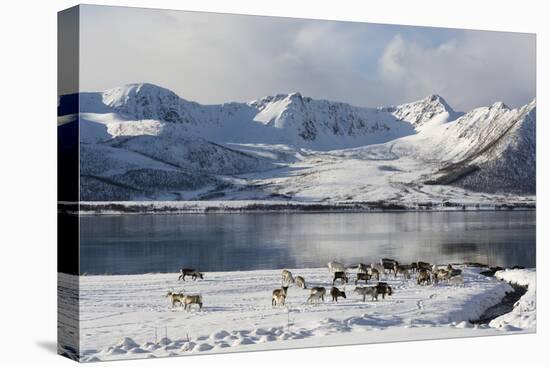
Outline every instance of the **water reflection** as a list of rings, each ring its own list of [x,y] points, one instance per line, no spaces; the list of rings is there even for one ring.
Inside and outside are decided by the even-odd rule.
[[[348,263],[377,261],[381,257],[394,257],[406,262],[421,260],[440,263],[469,261],[504,266],[517,265],[535,267],[535,212],[526,212],[448,212],[414,213],[260,214],[165,215],[87,216],[81,218],[81,273],[99,274],[114,273],[172,272],[183,266],[197,267],[205,271],[220,271],[324,266],[330,259]]]

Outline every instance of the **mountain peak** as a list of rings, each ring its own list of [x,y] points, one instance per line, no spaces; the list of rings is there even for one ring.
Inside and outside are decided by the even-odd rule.
[[[431,94],[424,98],[423,100],[419,101],[429,105],[436,106],[440,106],[446,111],[450,113],[454,113],[455,111],[454,110],[447,102],[443,97],[437,94]]]
[[[297,92],[293,92],[289,94],[288,93],[288,98],[292,99],[295,98],[301,99],[302,98],[302,94],[301,93],[296,91]]]
[[[397,106],[392,109],[394,115],[401,120],[406,121],[412,124],[417,128],[437,117],[439,122],[451,121],[459,117],[461,114],[455,112],[453,108],[448,104],[444,98],[437,94],[431,94],[423,99]]]
[[[105,91],[102,95],[102,99],[104,104],[118,112],[131,116],[136,119],[156,119],[169,122],[190,122],[191,118],[187,115],[186,111],[182,108],[182,103],[188,102],[183,100],[171,90],[149,83],[134,83]]]
[[[501,101],[496,101],[498,102],[493,103],[490,108],[493,109],[509,109],[509,108],[506,104]]]
[[[130,83],[117,88],[109,89],[102,94],[109,99],[113,100],[114,99],[127,98],[132,96],[155,95],[170,95],[176,97],[178,96],[172,91],[166,88],[150,83]]]

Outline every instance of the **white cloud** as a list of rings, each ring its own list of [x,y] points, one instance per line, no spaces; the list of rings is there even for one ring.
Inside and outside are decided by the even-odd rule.
[[[379,71],[381,82],[396,94],[401,90],[401,99],[408,100],[432,93],[439,93],[458,109],[468,109],[477,106],[490,104],[498,100],[514,106],[525,104],[535,97],[535,36],[526,34],[474,31],[466,31],[461,39],[453,39],[435,47],[427,47],[413,41],[407,41],[402,35],[396,35],[387,46],[379,60]]]
[[[81,89],[86,90],[103,90],[129,83],[147,81],[173,90],[182,97],[204,103],[218,103],[230,101],[247,101],[267,95],[297,91],[315,98],[324,98],[365,106],[395,104],[422,98],[428,94],[440,93],[460,110],[501,100],[512,105],[523,103],[534,96],[534,36],[475,31],[469,32],[403,27],[311,20],[127,8],[84,6],[81,21]],[[447,40],[443,44],[427,46],[425,40],[444,33]],[[449,33],[460,35],[455,39],[448,37]],[[415,37],[420,31],[424,37]]]

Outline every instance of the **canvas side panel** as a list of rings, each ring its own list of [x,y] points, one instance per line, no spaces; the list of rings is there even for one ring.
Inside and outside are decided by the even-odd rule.
[[[58,120],[57,125],[58,167],[58,246],[57,250],[58,272],[58,353],[75,360],[79,360],[79,340],[80,336],[79,325],[79,221],[78,212],[79,190],[79,121],[78,117],[79,107],[79,7],[74,7],[58,13]]]

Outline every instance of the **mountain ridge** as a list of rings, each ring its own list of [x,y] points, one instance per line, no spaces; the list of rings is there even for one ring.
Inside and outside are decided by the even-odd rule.
[[[92,165],[98,169],[86,175],[84,181],[97,177],[91,187],[122,184],[101,200],[133,199],[147,200],[161,198],[180,200],[222,197],[231,200],[242,198],[290,198],[307,201],[379,198],[384,199],[415,197],[437,198],[445,196],[434,191],[437,186],[450,195],[457,195],[452,187],[462,190],[459,195],[469,196],[469,192],[529,195],[535,192],[536,159],[535,154],[536,100],[520,108],[512,109],[501,102],[464,112],[457,112],[439,95],[433,94],[419,100],[399,105],[371,108],[353,106],[347,103],[313,99],[297,92],[267,96],[248,102],[232,102],[215,105],[203,105],[182,98],[170,90],[148,83],[135,83],[101,92],[86,92],[78,94],[81,137],[87,157],[94,157],[90,162],[80,159],[85,172]],[[331,191],[329,182],[338,181],[341,176],[343,187]],[[60,96],[59,111],[71,111],[63,105],[70,98]],[[318,177],[318,191],[305,178]],[[120,195],[126,186],[141,192]],[[98,164],[107,146],[110,158]],[[96,201],[91,188],[84,197]],[[157,163],[145,163],[141,155]],[[351,194],[345,195],[345,185],[349,185]],[[345,182],[346,174],[357,181]],[[516,157],[522,157],[528,164],[521,164]],[[155,174],[165,178],[159,180],[150,178]],[[422,187],[412,195],[411,187]]]

